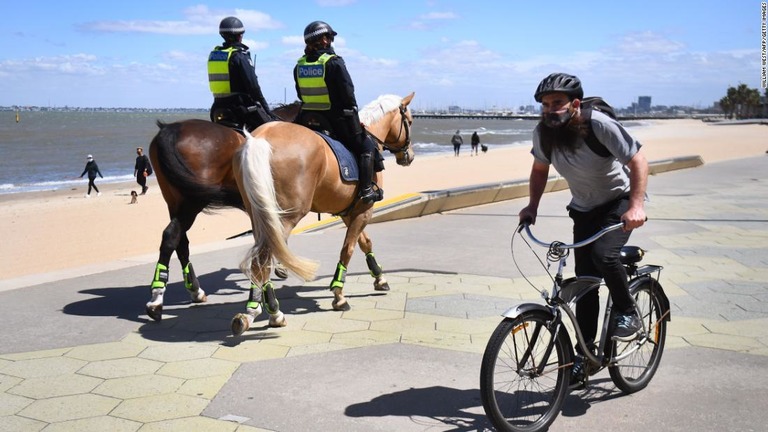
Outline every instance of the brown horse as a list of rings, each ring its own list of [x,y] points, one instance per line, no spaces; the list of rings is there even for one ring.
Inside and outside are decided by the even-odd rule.
[[[175,250],[183,270],[184,283],[194,303],[206,302],[206,292],[201,288],[189,258],[189,241],[187,234],[199,213],[226,207],[245,209],[232,172],[232,155],[245,141],[245,137],[234,129],[203,120],[194,119],[168,124],[157,122],[160,130],[150,144],[149,154],[163,197],[167,204],[170,220],[163,232],[159,256],[151,285],[151,299],[146,306],[147,315],[156,321],[162,320],[163,297],[168,279],[170,258]],[[300,103],[294,103],[277,107],[274,112],[281,120],[292,121],[300,110]]]
[[[251,290],[245,313],[237,314],[232,321],[232,333],[238,336],[249,328],[264,306],[270,316],[269,326],[282,326],[286,324],[269,277],[271,264],[276,260],[303,280],[314,279],[317,264],[293,254],[287,246],[287,237],[300,220],[309,212],[340,214],[347,228],[336,271],[330,285],[334,295],[332,306],[337,310],[347,310],[349,306],[343,294],[346,270],[357,242],[366,255],[366,260],[370,269],[381,271],[373,256],[371,240],[363,231],[372,216],[372,205],[358,199],[357,183],[342,180],[336,157],[322,137],[307,128],[292,123],[274,122],[260,126],[235,153],[233,164],[236,179],[246,210],[250,215],[255,243],[241,264],[241,269],[251,281]],[[360,117],[368,132],[379,144],[394,154],[399,165],[409,166],[413,159],[413,151],[410,145],[411,114],[407,106],[415,95],[411,94],[404,98],[392,95],[383,95],[360,111]],[[376,176],[376,183],[382,186],[383,176],[380,171]]]

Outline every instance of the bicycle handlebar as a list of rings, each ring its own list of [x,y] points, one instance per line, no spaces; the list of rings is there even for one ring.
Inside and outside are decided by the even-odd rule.
[[[551,248],[555,246],[561,249],[574,249],[590,244],[609,232],[622,228],[625,224],[621,222],[609,226],[601,230],[592,236],[579,242],[571,244],[567,244],[556,241],[548,243],[537,239],[532,233],[530,229],[530,223],[526,221],[522,223],[521,222],[519,230],[524,229],[528,237],[535,243],[541,246]]]

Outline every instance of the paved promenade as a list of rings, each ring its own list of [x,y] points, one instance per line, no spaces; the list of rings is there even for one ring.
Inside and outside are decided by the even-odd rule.
[[[337,227],[291,236],[290,245],[298,253],[321,262],[318,280],[303,284],[292,278],[276,283],[288,327],[268,329],[265,314],[242,338],[229,335],[229,320],[244,308],[248,284],[237,269],[250,239],[235,239],[210,248],[193,248],[193,262],[210,299],[206,304],[190,306],[177,262],[173,262],[163,322],[150,322],[143,312],[155,255],[54,274],[41,274],[37,283],[0,291],[0,431],[473,431],[490,429],[480,402],[478,378],[483,349],[504,310],[520,301],[541,301],[516,268],[510,253],[510,237],[527,197],[505,202],[371,225],[367,228],[392,290],[387,293],[375,292],[360,252],[351,261],[345,291],[353,309],[342,313],[331,310],[332,294],[326,289],[335,267],[344,231]],[[672,319],[661,367],[648,388],[629,397],[618,392],[605,370],[594,377],[589,388],[571,393],[550,431],[761,431],[768,425],[768,166],[768,157],[758,157],[663,173],[650,178],[647,225],[635,232],[630,242],[647,250],[645,262],[665,266],[660,279],[672,303]],[[570,222],[565,213],[568,191],[545,194],[535,232],[546,240],[569,240]],[[513,246],[524,274],[536,283],[544,279],[521,242]]]

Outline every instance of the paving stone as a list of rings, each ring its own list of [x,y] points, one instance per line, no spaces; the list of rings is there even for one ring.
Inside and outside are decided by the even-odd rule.
[[[171,394],[169,395],[162,395],[126,400],[120,403],[110,414],[113,416],[130,420],[142,423],[148,423],[166,420],[184,418],[194,416],[198,416],[207,405],[208,401],[207,399],[177,394]]]
[[[204,358],[208,358],[217,350],[217,346],[210,344],[183,344],[170,344],[148,347],[141,353],[139,357],[146,359],[158,361],[166,363],[171,362]]]
[[[43,358],[35,358],[27,360],[20,360],[5,366],[2,370],[3,374],[24,378],[49,377],[73,374],[83,367],[87,365],[87,362],[80,360],[62,357],[45,357]]]
[[[0,419],[3,416],[10,416],[18,413],[35,401],[29,398],[8,393],[0,393]]]
[[[79,373],[99,378],[110,379],[124,377],[145,375],[154,373],[164,364],[160,362],[138,358],[128,358],[126,359],[119,359],[91,362],[78,371]]]
[[[67,352],[65,356],[68,357],[88,361],[96,361],[103,360],[118,359],[130,357],[134,357],[146,348],[140,345],[136,345],[126,342],[109,342],[111,343],[92,344],[73,348]]]
[[[237,368],[239,364],[235,362],[225,360],[210,358],[200,359],[180,361],[166,364],[157,371],[158,374],[181,378],[188,379],[221,375],[231,375]]]
[[[99,416],[106,416],[121,402],[117,399],[93,394],[80,394],[82,395],[65,396],[45,399],[35,401],[19,412],[18,414],[23,416],[42,421],[53,423]]]
[[[127,399],[173,393],[184,383],[183,379],[154,374],[152,375],[145,375],[115,378],[107,380],[93,390],[92,393],[122,399]]]
[[[136,422],[124,419],[106,416],[99,416],[88,418],[54,423],[45,428],[45,432],[84,432],[88,431],[129,432],[137,431],[142,427],[141,423]]]
[[[0,392],[4,392],[22,382],[22,378],[9,376],[9,375],[0,374]]]
[[[191,417],[179,419],[167,420],[150,423],[141,428],[141,432],[190,432],[194,431],[217,432],[234,432],[238,430],[239,425],[236,423],[218,420],[200,416],[198,417]]]
[[[231,374],[226,375],[221,375],[190,379],[186,380],[183,384],[177,391],[177,393],[192,396],[204,398],[211,401],[231,377]]]
[[[81,394],[88,393],[102,383],[102,379],[76,374],[69,374],[52,377],[45,377],[25,379],[22,383],[9,390],[9,393],[15,394],[35,399]]]
[[[40,431],[48,425],[47,423],[36,420],[13,415],[4,415],[0,417],[0,430],[8,432],[36,432]]]

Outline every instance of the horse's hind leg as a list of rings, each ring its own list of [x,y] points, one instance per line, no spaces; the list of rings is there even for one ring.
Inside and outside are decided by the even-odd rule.
[[[274,287],[269,279],[270,265],[269,267],[270,253],[266,250],[259,251],[258,257],[252,261],[251,268],[251,277],[252,279],[250,287],[249,298],[246,304],[246,312],[237,314],[233,319],[231,323],[231,330],[233,335],[238,336],[242,334],[249,329],[255,320],[261,313],[264,308],[270,316],[269,321],[269,327],[283,327],[287,325],[284,315],[279,309],[279,302],[275,294]],[[255,281],[266,281],[264,282],[253,282]]]
[[[192,303],[202,303],[207,301],[207,296],[205,292],[200,286],[200,284],[193,267],[189,259],[189,240],[185,229],[181,234],[179,243],[176,249],[177,256],[180,262],[182,269],[185,287],[189,293]]]
[[[177,247],[181,238],[181,230],[180,223],[177,218],[172,218],[170,222],[163,231],[159,258],[154,273],[153,279],[150,286],[151,292],[151,299],[146,305],[146,313],[153,320],[158,322],[162,320],[163,303],[163,298],[169,275],[168,267],[172,253]]]
[[[369,269],[371,275],[374,279],[374,289],[377,291],[389,291],[390,288],[383,274],[383,270],[377,261],[372,251],[372,241],[364,231],[362,231],[358,239],[358,244],[363,252],[365,253],[366,263]]]

